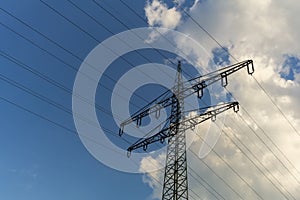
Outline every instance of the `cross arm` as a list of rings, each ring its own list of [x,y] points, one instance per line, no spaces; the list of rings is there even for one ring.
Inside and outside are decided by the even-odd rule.
[[[207,75],[197,77],[190,80],[189,81],[189,82],[192,86],[188,89],[193,89],[186,92],[186,96],[188,96],[194,93],[197,93],[198,98],[201,98],[203,95],[203,89],[211,85],[216,82],[221,81],[221,85],[225,88],[228,84],[228,82],[227,77],[245,67],[247,68],[248,75],[252,75],[254,72],[253,60],[246,60],[241,62],[240,62],[223,68],[219,70],[206,74]]]
[[[223,68],[207,74],[202,76],[197,77],[189,80],[184,88],[181,92],[183,95],[183,99],[196,93],[199,99],[203,96],[203,90],[207,87],[215,83],[216,82],[221,81],[222,87],[226,87],[228,83],[227,77],[232,74],[243,68],[247,67],[248,74],[252,75],[254,72],[253,60],[247,60],[240,62]],[[130,117],[120,124],[119,134],[120,136],[123,134],[125,126],[135,121],[137,127],[141,125],[142,119],[152,113],[155,113],[156,118],[159,118],[161,109],[172,105],[172,102],[175,97],[172,90],[168,90],[164,93],[149,103]]]
[[[195,116],[185,119],[178,123],[187,125],[179,127],[180,131],[184,131],[188,129],[192,128],[201,123],[209,119],[210,119],[215,122],[217,115],[222,113],[232,108],[233,108],[235,112],[238,112],[239,108],[239,106],[238,102],[229,102],[231,103],[226,103],[214,106],[210,106],[206,111]],[[170,124],[169,127],[164,128],[155,134],[147,138],[143,138],[139,140],[128,148],[127,150],[130,156],[130,152],[134,150],[142,147],[145,151],[146,150],[148,145],[156,142],[159,141],[163,143],[164,142],[166,138],[172,137],[174,132],[170,131],[176,124]],[[192,110],[195,111],[199,111],[199,109],[197,110]]]

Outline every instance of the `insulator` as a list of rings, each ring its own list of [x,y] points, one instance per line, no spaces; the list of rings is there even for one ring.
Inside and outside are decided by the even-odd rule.
[[[170,123],[169,128],[170,129],[171,129],[176,125],[174,123]]]
[[[197,96],[198,98],[202,98],[203,94],[203,89],[201,88],[202,89],[198,89],[197,92]]]
[[[147,144],[144,144],[143,146],[143,150],[146,151],[147,149]]]
[[[236,104],[233,109],[235,110],[233,111],[237,113],[239,110],[239,104]]]
[[[131,155],[131,150],[128,150],[127,153],[127,154],[128,159]]]
[[[211,120],[214,122],[216,121],[216,115],[213,111],[211,114],[212,114]]]
[[[206,86],[205,80],[204,82],[203,80],[200,84],[201,88],[200,89],[197,85],[197,94],[198,98],[202,98],[203,94],[203,88],[207,87]]]
[[[163,144],[165,140],[165,138],[161,137],[160,138],[160,142]]]
[[[119,135],[120,137],[123,133],[123,129],[125,128],[121,127],[119,129]]]
[[[247,68],[248,74],[251,75],[254,73],[254,68],[253,61],[250,62],[252,63],[248,63]],[[251,64],[251,65],[250,66],[250,64]]]
[[[195,126],[193,124],[191,127],[191,130],[194,130],[195,128]]]
[[[156,111],[155,116],[157,120],[160,116],[160,108],[157,110]]]
[[[225,87],[228,85],[227,75],[221,74],[221,84],[224,88]]]
[[[141,124],[141,120],[142,121],[141,117],[138,117],[136,121],[136,126],[138,129]]]

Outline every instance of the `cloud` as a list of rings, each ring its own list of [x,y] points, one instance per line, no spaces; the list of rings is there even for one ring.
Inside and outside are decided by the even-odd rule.
[[[140,166],[140,172],[143,173],[147,173],[147,174],[143,176],[143,182],[147,184],[153,189],[153,193],[151,197],[151,199],[160,199],[162,191],[162,186],[161,184],[163,181],[164,168],[161,165],[161,164],[166,162],[164,162],[166,154],[165,153],[161,153],[157,158],[154,158],[151,156],[146,157],[142,159]],[[148,171],[152,168],[153,170],[153,165],[158,169],[162,169],[154,172],[148,173]]]
[[[157,0],[153,0],[151,1],[149,0],[144,8],[146,17],[148,21],[148,25],[152,27],[155,26],[171,29],[174,29],[180,24],[181,20],[181,14],[177,9],[176,7],[168,8],[167,4],[166,4],[161,1]],[[149,36],[149,38],[144,42],[150,43],[152,42],[159,37],[165,33],[163,32],[159,33],[155,31],[153,31]],[[181,1],[178,2],[178,6],[185,2],[181,0]]]
[[[249,185],[265,199],[283,199],[281,192],[289,198],[300,199],[299,183],[300,179],[300,138],[269,98],[261,89],[253,78],[247,74],[246,70],[242,70],[229,77],[229,84],[227,88],[247,111],[240,110],[240,115],[230,115],[226,119],[224,131],[228,134],[229,138],[223,133],[214,149],[216,153],[212,152],[203,160],[199,160],[192,152],[197,152],[202,143],[200,139],[195,141],[188,154],[189,166],[210,184],[226,199],[239,199],[236,193],[227,186],[229,185],[245,199],[260,199],[249,186]],[[255,71],[254,76],[273,99],[296,129],[300,132],[300,114],[298,106],[300,102],[300,75],[299,70],[300,46],[296,44],[300,39],[300,24],[298,20],[298,11],[300,7],[300,2],[291,0],[282,1],[278,0],[267,0],[263,1],[255,0],[244,1],[234,0],[207,0],[205,1],[196,1],[192,7],[185,9],[188,13],[212,35],[239,61],[250,59],[254,59]],[[187,34],[195,39],[205,48],[209,55],[203,55],[203,51],[196,48],[194,44],[189,44],[184,41],[177,41],[177,47],[192,57],[192,63],[206,72],[212,70],[210,62],[214,59],[222,64],[227,55],[217,51],[220,47],[188,17],[181,17],[180,23],[176,23],[177,30]],[[198,181],[189,176],[189,185],[191,189],[205,199],[216,199],[204,189]],[[154,19],[161,21],[168,20],[164,15],[147,15],[150,27],[154,25],[163,26],[163,23],[158,23]],[[224,159],[246,182],[246,183],[237,176],[220,157]],[[237,62],[231,56],[225,64]],[[262,170],[257,169],[247,156]],[[204,137],[200,127],[198,135]],[[155,1],[157,5],[166,5],[161,2]],[[223,182],[216,174],[223,178],[228,185]],[[231,139],[235,141],[239,148],[233,143]],[[185,15],[182,10],[180,16]],[[157,188],[163,186],[157,184]]]
[[[153,0],[152,2],[148,1],[145,10],[146,18],[147,16],[149,26],[160,26],[166,28],[172,29],[176,28],[179,24],[181,19],[181,12],[177,11],[176,7],[170,8],[168,8],[166,4],[158,0]]]

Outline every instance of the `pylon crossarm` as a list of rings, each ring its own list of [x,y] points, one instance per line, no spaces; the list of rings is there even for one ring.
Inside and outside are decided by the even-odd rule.
[[[160,111],[161,109],[169,106],[172,105],[172,100],[174,96],[175,95],[171,92],[167,92],[163,100],[161,97],[154,100],[149,104],[143,108],[138,112],[131,117],[126,120],[120,124],[119,134],[120,136],[122,135],[124,131],[124,127],[129,124],[133,122],[135,122],[137,127],[139,127],[141,124],[144,117],[149,115],[153,113],[155,113],[155,117],[158,119],[160,116]]]
[[[230,103],[226,103],[214,106],[208,107],[207,111],[206,111],[195,116],[190,117],[185,119],[180,122],[178,122],[186,125],[184,126],[180,126],[179,130],[182,131],[192,128],[201,123],[209,119],[216,120],[216,116],[232,108],[233,108],[236,113],[239,109],[238,105],[239,106],[238,102],[232,102]],[[164,128],[157,133],[147,138],[140,140],[139,140],[128,148],[128,152],[130,152],[134,150],[142,147],[145,151],[146,150],[148,145],[156,142],[159,141],[162,143],[164,142],[166,138],[168,138],[172,136],[174,136],[173,131],[169,131],[178,124],[172,124],[172,123],[168,125],[170,126]],[[201,110],[199,108],[198,111]]]
[[[240,70],[242,68],[247,67],[248,74],[251,75],[254,73],[254,69],[253,60],[246,60],[224,67],[212,72],[208,73],[207,74],[198,76],[187,81],[189,82],[193,85],[198,82],[201,82],[198,80],[208,79],[216,76],[217,75],[225,73],[228,75],[235,72],[236,71]]]
[[[232,65],[228,66],[216,71],[206,74],[207,75],[197,77],[190,80],[184,85],[190,85],[189,87],[185,87],[185,98],[195,93],[197,93],[198,98],[201,98],[203,95],[203,90],[207,87],[221,80],[221,84],[224,88],[228,85],[228,81],[227,77],[243,68],[247,67],[248,74],[251,75],[254,73],[254,69],[253,62],[252,60],[248,60]]]
[[[213,121],[217,120],[216,119],[216,116],[228,110],[233,108],[234,112],[238,112],[239,110],[239,103],[237,102],[229,102],[231,103],[226,103],[215,106],[210,109],[209,109],[204,113],[190,117],[185,118],[181,123],[185,123],[184,130],[193,129],[195,128],[195,126],[209,119],[210,119]],[[203,109],[198,109],[198,110],[202,110]],[[196,111],[198,111],[197,110],[193,110]]]
[[[252,75],[254,73],[253,60],[246,60],[223,68],[205,75],[197,77],[186,82],[182,91],[178,94],[185,98],[194,94],[197,93],[198,98],[202,97],[205,88],[221,80],[221,86],[226,87],[228,83],[227,77],[232,74],[243,68],[247,67],[248,74]],[[172,99],[175,97],[171,90],[168,90],[138,111],[131,117],[126,120],[120,125],[119,133],[120,137],[123,134],[125,126],[133,122],[135,122],[137,126],[140,126],[144,117],[154,113],[156,118],[160,118],[160,110],[171,105],[172,105]]]

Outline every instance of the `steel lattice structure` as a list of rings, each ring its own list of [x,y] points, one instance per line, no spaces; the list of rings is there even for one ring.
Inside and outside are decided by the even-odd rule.
[[[184,92],[183,94],[184,86],[182,81],[181,64],[179,61],[177,69],[177,78],[175,82],[176,84],[173,90],[174,95],[172,99],[171,112],[169,131],[172,136],[168,138],[168,144],[165,169],[163,189],[162,199],[188,199],[188,192],[187,169],[186,142],[185,135],[185,131],[180,127],[184,127],[184,121],[183,123],[184,115]]]
[[[185,130],[192,129],[197,125],[209,119],[215,121],[217,115],[233,108],[235,112],[238,112],[239,108],[238,102],[232,102],[215,105],[188,111],[184,111],[184,99],[191,95],[197,94],[198,98],[202,98],[204,89],[220,80],[223,87],[226,87],[228,83],[228,76],[243,68],[247,68],[248,74],[252,75],[254,73],[253,60],[247,60],[242,62],[222,68],[222,69],[209,73],[203,76],[199,76],[190,80],[186,84],[182,80],[181,65],[180,61],[178,62],[176,79],[174,87],[169,91],[167,91],[152,101],[134,114],[128,119],[123,122],[120,127],[119,133],[120,137],[124,132],[124,127],[134,121],[138,127],[142,124],[142,119],[152,113],[158,118],[160,114],[160,110],[167,107],[171,108],[170,116],[151,132],[155,131],[159,127],[164,127],[157,132],[146,138],[142,138],[133,144],[128,149],[128,157],[134,149],[142,148],[146,151],[148,145],[157,142],[163,143],[167,138],[168,140],[165,171],[164,178],[162,200],[188,200],[188,183],[187,162]],[[198,114],[192,117],[185,117],[188,113],[193,111],[197,112]]]

